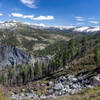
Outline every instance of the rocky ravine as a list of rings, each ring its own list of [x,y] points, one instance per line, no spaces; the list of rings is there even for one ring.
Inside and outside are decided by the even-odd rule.
[[[0,44],[0,67],[6,66],[7,65],[11,65],[15,66],[21,64],[25,65],[26,64],[33,64],[37,61],[46,63],[47,61],[48,63],[49,59],[48,57],[39,56],[29,55],[25,53],[21,50],[17,48],[9,46],[1,46]]]
[[[74,75],[69,75],[68,77],[62,76],[54,80],[54,82],[50,81],[49,80],[47,84],[44,84],[44,87],[52,87],[48,89],[48,93],[44,94],[43,92],[41,95],[37,94],[36,90],[35,90],[31,88],[30,87],[26,93],[25,91],[27,90],[24,88],[22,88],[20,93],[17,93],[11,92],[11,98],[15,100],[16,98],[16,100],[31,99],[41,98],[42,99],[58,98],[59,96],[70,95],[71,95],[80,91],[84,89],[91,88],[92,88],[96,85],[100,85],[100,75],[95,76],[90,79],[87,79],[85,80],[81,78],[81,79],[76,78]],[[36,86],[38,88],[42,88],[37,86]],[[97,81],[94,81],[95,80]]]

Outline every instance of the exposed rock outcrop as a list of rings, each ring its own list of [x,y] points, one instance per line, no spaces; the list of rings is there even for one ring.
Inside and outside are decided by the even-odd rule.
[[[26,64],[30,64],[34,65],[35,62],[38,61],[41,63],[45,63],[49,61],[49,58],[47,57],[39,56],[29,55],[25,53],[21,50],[17,48],[9,46],[1,46],[0,44],[0,67],[6,66],[7,65],[11,65],[15,66],[20,64],[25,65]]]
[[[44,93],[40,95],[38,94],[37,93],[37,92],[31,89],[28,90],[25,96],[23,93],[25,93],[25,89],[24,92],[22,88],[22,92],[17,94],[15,94],[13,93],[11,97],[13,99],[19,99],[17,98],[25,99],[27,98],[28,99],[32,98],[35,99],[39,98],[44,99],[48,99],[53,98],[53,99],[57,97],[67,95],[71,95],[80,91],[81,90],[88,88],[92,88],[94,87],[90,84],[90,80],[88,83],[88,80],[83,80],[81,81],[73,75],[69,75],[68,77],[62,76],[54,80],[54,82],[49,81],[49,83],[48,81],[49,85],[47,84],[46,86],[46,84],[43,86],[47,87],[49,86],[48,92],[45,94]]]
[[[62,76],[55,80],[55,84],[54,84],[53,88],[51,88],[50,92],[52,89],[52,94],[56,95],[57,96],[61,96],[67,94],[73,94],[77,92],[86,88],[92,88],[92,84],[91,86],[89,81],[88,83],[88,80],[81,80],[77,79],[74,75],[70,75],[67,77]]]
[[[100,74],[98,74],[98,75],[93,77],[91,80],[91,84],[96,86],[100,85]]]

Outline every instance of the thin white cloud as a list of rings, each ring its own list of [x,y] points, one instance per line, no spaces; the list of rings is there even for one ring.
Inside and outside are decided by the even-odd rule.
[[[99,24],[99,22],[97,21],[88,21],[89,23],[94,24]]]
[[[91,17],[87,19],[93,20],[91,19],[95,19],[95,17]]]
[[[42,23],[36,24],[38,23],[35,23],[32,25],[39,26],[45,27],[46,25]]]
[[[3,16],[2,12],[1,14],[0,12],[0,16]]]
[[[34,17],[34,15],[24,15],[20,13],[12,13],[10,14],[14,17],[25,18],[25,19],[28,18],[28,19],[40,21],[41,20],[53,20],[54,18],[54,16],[44,16]]]
[[[30,8],[37,8],[36,4],[36,0],[20,0],[23,4]]]
[[[53,20],[54,18],[54,16],[41,16],[34,18],[34,20]]]
[[[34,15],[23,15],[23,18],[27,18],[32,19],[34,18]]]
[[[23,18],[23,14],[17,13],[11,13],[11,15],[15,17],[19,17]]]
[[[74,18],[78,21],[85,21],[85,18],[78,16]]]
[[[76,23],[77,26],[80,26],[86,24],[84,23]]]
[[[33,19],[34,17],[34,15],[24,15],[20,13],[12,13],[10,14],[14,17],[25,18]]]

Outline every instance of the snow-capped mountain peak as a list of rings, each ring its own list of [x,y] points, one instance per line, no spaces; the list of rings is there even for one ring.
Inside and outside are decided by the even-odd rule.
[[[7,20],[9,21],[1,22],[0,23],[0,29],[9,29],[15,27],[17,27],[19,25],[27,25],[32,28],[39,29],[53,29],[66,30],[70,30],[74,32],[88,32],[86,33],[91,32],[95,32],[100,31],[100,27],[98,26],[89,27],[85,26],[77,26],[79,27],[75,26],[55,26],[49,27],[51,26],[46,26],[46,25],[41,23],[39,24],[34,23],[32,24],[26,22],[22,22],[17,20]]]
[[[89,27],[75,27],[73,31],[81,32],[86,31],[87,31]]]
[[[8,29],[13,27],[17,27],[19,25],[24,25],[25,24],[30,25],[28,23],[19,21],[17,20],[7,20],[9,21],[1,22],[0,25],[0,29]]]
[[[7,20],[9,21],[5,21],[5,23],[17,23],[21,21],[16,20]]]
[[[72,29],[76,27],[74,26],[55,26],[55,28],[59,28],[60,30],[67,29]]]

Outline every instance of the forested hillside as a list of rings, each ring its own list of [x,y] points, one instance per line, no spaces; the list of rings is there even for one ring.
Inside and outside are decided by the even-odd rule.
[[[4,29],[0,30],[0,41],[1,45],[0,54],[1,55],[0,60],[0,84],[1,84],[8,89],[10,88],[13,93],[12,98],[16,97],[17,95],[19,98],[19,94],[24,92],[26,95],[30,88],[32,88],[31,90],[36,94],[33,94],[39,98],[41,97],[38,97],[44,95],[47,97],[51,95],[52,96],[60,96],[68,94],[73,94],[78,92],[76,91],[78,91],[93,87],[95,83],[91,85],[92,79],[93,77],[98,75],[100,72],[100,32],[88,33],[74,33],[70,31],[49,29],[38,29],[32,28],[26,25],[22,25],[22,26],[13,27],[12,29]],[[24,87],[26,91],[21,91],[22,87]],[[42,86],[44,82],[44,89],[42,89]],[[67,87],[64,86],[68,83]],[[24,86],[28,86],[27,88]],[[65,80],[70,80],[68,81]],[[62,89],[64,88],[65,90]],[[25,94],[24,97],[25,99]]]
[[[80,73],[82,71],[86,69],[87,71],[90,68],[92,71],[92,68],[88,67],[89,66],[93,66],[94,64],[94,68],[99,67],[96,65],[99,65],[100,55],[99,48],[100,50],[100,38],[98,36],[98,32],[97,34],[92,36],[90,35],[85,35],[82,37],[81,35],[80,39],[78,36],[78,39],[76,38],[71,39],[69,42],[58,42],[56,46],[54,46],[52,45],[49,49],[49,47],[45,49],[46,50],[39,52],[42,54],[50,54],[51,51],[53,56],[53,57],[47,64],[45,63],[39,64],[41,63],[37,62],[34,64],[34,68],[32,65],[19,65],[14,68],[12,67],[14,66],[8,67],[10,66],[6,66],[6,68],[3,68],[1,72],[1,82],[6,85],[6,83],[11,85],[16,84],[25,84],[29,81],[44,77],[45,77],[63,68],[65,70],[67,65],[69,70],[73,70],[73,72],[74,74],[74,69],[77,69],[75,72],[77,71],[77,75],[79,70]],[[5,70],[8,73],[4,74]],[[20,81],[19,79],[18,77],[20,77]],[[7,81],[8,79],[8,83]],[[55,52],[52,52],[53,51]]]
[[[34,51],[41,50],[42,50],[49,46],[50,45],[52,45],[59,41],[69,41],[71,38],[71,36],[64,34],[60,34],[60,32],[47,30],[43,29],[38,29],[32,28],[25,24],[26,25],[22,24],[18,24],[17,28],[16,26],[10,29],[0,29],[0,42],[2,45],[11,46],[16,46],[16,47],[21,49],[29,53],[34,53]]]

